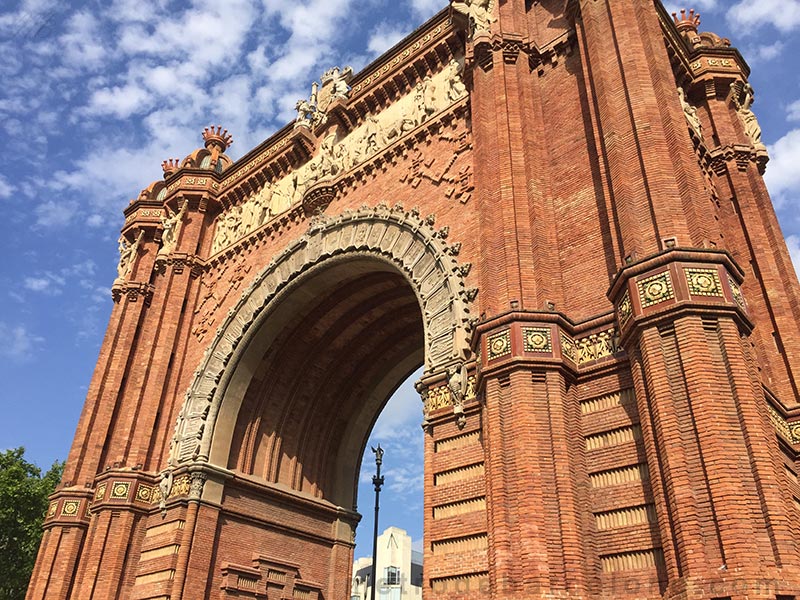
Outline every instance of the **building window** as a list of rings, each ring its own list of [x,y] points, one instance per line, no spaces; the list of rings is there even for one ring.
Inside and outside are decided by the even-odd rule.
[[[385,579],[386,585],[400,585],[400,573],[399,568],[390,566],[386,568],[386,572]]]

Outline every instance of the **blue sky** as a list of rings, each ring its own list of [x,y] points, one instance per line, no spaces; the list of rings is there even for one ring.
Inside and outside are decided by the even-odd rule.
[[[44,467],[67,454],[111,309],[109,287],[116,274],[117,242],[124,207],[148,183],[161,177],[161,160],[183,156],[201,145],[200,131],[207,125],[220,123],[235,135],[230,154],[236,159],[292,118],[295,100],[308,95],[310,83],[330,66],[350,64],[357,71],[447,4],[445,0],[252,0],[200,1],[118,0],[99,2],[5,1],[0,12],[0,126],[6,150],[0,169],[0,207],[6,227],[0,247],[7,258],[0,267],[0,408],[0,449],[24,445],[31,460]],[[692,6],[702,14],[702,28],[731,39],[751,65],[758,114],[771,157],[766,176],[796,266],[800,261],[800,85],[796,59],[800,54],[800,0],[697,0]],[[420,397],[407,385],[377,423],[374,435],[387,449],[381,527],[393,524],[406,528],[416,541],[422,534]],[[356,555],[368,554],[373,496],[368,482],[374,467],[371,454],[366,458],[360,504],[364,518]]]

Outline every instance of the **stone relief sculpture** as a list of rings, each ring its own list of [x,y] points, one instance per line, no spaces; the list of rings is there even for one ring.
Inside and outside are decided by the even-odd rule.
[[[473,35],[478,32],[489,30],[491,23],[495,22],[496,18],[491,15],[491,8],[492,10],[491,0],[455,0],[451,3],[451,7],[456,11],[467,16],[470,22],[470,31]]]
[[[160,255],[168,254],[173,251],[176,245],[182,219],[188,205],[188,201],[184,201],[179,211],[173,213],[168,206],[165,206],[166,213],[161,220],[163,228],[161,239],[162,239],[162,245],[158,253]]]
[[[464,427],[466,423],[463,406],[467,391],[468,377],[466,366],[463,362],[458,365],[448,370],[448,386],[451,396],[454,409],[454,413],[458,415],[457,420],[457,424],[460,429]]]
[[[462,80],[461,74],[463,69],[460,63],[455,59],[450,61],[447,70],[447,97],[450,102],[454,102],[464,97],[467,93],[467,89]]]
[[[117,268],[118,276],[115,282],[120,282],[125,280],[130,274],[137,251],[144,234],[144,230],[140,230],[138,236],[133,242],[129,242],[125,236],[121,235],[118,242],[120,257]]]
[[[678,95],[682,106],[685,118],[688,124],[700,139],[702,139],[702,125],[697,113],[697,109],[688,102],[685,96],[685,91],[681,88],[677,88]]]
[[[745,83],[742,90],[744,96],[743,100],[739,100],[739,95],[736,88],[735,81],[731,86],[733,102],[737,109],[738,115],[743,124],[745,133],[753,145],[757,149],[765,149],[766,147],[761,140],[762,132],[761,128],[756,116],[751,109],[754,99],[754,91],[752,87],[749,83]]]
[[[301,201],[306,191],[318,183],[336,178],[381,152],[389,145],[428,120],[435,114],[466,96],[468,92],[462,78],[463,66],[454,58],[442,70],[419,81],[410,92],[377,114],[369,114],[360,125],[340,139],[336,133],[328,134],[320,143],[316,156],[284,177],[270,182],[245,202],[232,208],[218,217],[211,252],[215,254],[261,226],[271,218],[282,213]],[[322,89],[314,81],[309,99],[298,101],[295,127],[313,128],[324,122],[325,113],[318,108],[336,97],[345,97],[349,92],[348,82],[352,74],[352,69],[335,67],[324,74]]]

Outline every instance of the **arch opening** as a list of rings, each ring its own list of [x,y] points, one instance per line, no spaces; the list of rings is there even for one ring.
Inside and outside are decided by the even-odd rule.
[[[326,261],[309,270],[279,298],[244,350],[230,379],[217,421],[209,461],[235,472],[329,502],[347,509],[354,509],[361,457],[374,422],[392,394],[424,361],[424,326],[418,299],[409,281],[390,263],[374,256],[356,254]]]

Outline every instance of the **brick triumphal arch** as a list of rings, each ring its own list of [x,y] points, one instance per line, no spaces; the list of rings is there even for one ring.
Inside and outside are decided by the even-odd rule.
[[[800,597],[800,488],[797,477],[800,430],[800,290],[762,178],[768,156],[760,137],[746,63],[726,39],[701,31],[694,12],[669,17],[658,2],[626,0],[471,0],[447,8],[360,73],[332,67],[297,105],[297,118],[235,163],[225,154],[232,138],[220,128],[205,129],[204,146],[181,160],[164,161],[164,179],[149,185],[125,211],[113,312],[61,484],[51,500],[28,599],[348,598],[352,559],[358,464],[373,422],[392,391],[419,366],[425,448],[424,593],[425,598],[693,598],[786,600]]]

